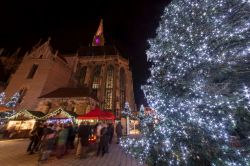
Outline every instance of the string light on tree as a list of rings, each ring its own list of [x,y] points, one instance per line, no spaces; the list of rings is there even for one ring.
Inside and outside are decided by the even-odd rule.
[[[0,95],[0,105],[4,105],[5,101],[5,96],[6,96],[5,92],[1,92]]]
[[[245,98],[248,102],[247,101],[248,105],[245,107],[249,107],[250,105],[250,91],[248,87],[246,86],[244,86],[243,93],[244,91],[243,95],[244,93],[244,100]]]
[[[148,60],[152,65],[150,69],[151,75],[143,89],[148,101],[149,105],[157,111],[158,123],[154,127],[154,118],[149,118],[152,116],[144,116],[141,122],[143,137],[136,139],[127,139],[123,141],[122,146],[130,153],[142,162],[146,162],[150,165],[204,165],[205,163],[211,165],[231,165],[244,166],[249,164],[250,156],[245,152],[248,146],[234,147],[231,144],[231,137],[236,125],[237,111],[244,106],[249,104],[247,100],[241,100],[242,84],[249,85],[249,80],[241,79],[245,77],[241,71],[247,71],[250,60],[250,51],[249,47],[250,41],[250,2],[245,0],[206,0],[202,1],[194,0],[173,0],[165,9],[158,28],[156,38],[149,40],[150,47],[147,51]]]
[[[5,105],[8,107],[13,107],[11,108],[15,107],[19,100],[20,96],[19,92],[16,92],[11,98]]]
[[[133,115],[133,114],[130,107],[128,102],[125,102],[125,105],[123,110],[122,111],[122,116],[126,117],[129,116],[127,117],[132,117]]]

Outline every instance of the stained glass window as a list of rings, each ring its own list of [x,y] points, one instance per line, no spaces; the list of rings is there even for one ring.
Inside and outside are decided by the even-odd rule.
[[[125,104],[125,92],[126,88],[125,84],[126,86],[125,73],[124,68],[121,68],[120,71],[120,109],[122,110],[124,108]]]
[[[106,82],[105,87],[105,98],[104,109],[112,109],[112,108],[113,92],[112,94],[113,90],[114,74],[114,70],[113,66],[109,66],[107,72]]]
[[[93,79],[92,90],[93,94],[97,96],[97,91],[99,88],[100,84],[100,80],[101,66],[96,66],[95,71],[94,69]]]

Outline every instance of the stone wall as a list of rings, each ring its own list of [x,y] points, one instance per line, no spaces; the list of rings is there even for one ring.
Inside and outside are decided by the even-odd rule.
[[[99,103],[91,98],[85,97],[81,97],[83,98],[72,98],[68,99],[68,98],[43,99],[39,99],[39,101],[37,105],[36,111],[40,111],[46,114],[47,113],[55,110],[56,109],[60,108],[60,107],[65,109],[67,111],[73,111],[77,114],[79,115],[83,115],[87,113],[91,110],[95,108],[97,104]]]

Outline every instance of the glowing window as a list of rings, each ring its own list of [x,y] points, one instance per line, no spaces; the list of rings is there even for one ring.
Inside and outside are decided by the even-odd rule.
[[[97,96],[97,91],[99,88],[100,84],[100,80],[101,66],[96,66],[95,71],[94,69],[93,79],[92,90],[93,94]]]
[[[120,109],[122,110],[124,108],[125,104],[125,99],[126,85],[125,87],[126,83],[125,76],[125,72],[123,68],[121,68],[120,71]]]
[[[112,108],[113,92],[112,94],[113,90],[114,74],[114,70],[113,66],[109,66],[107,72],[106,82],[105,89],[105,98],[104,109],[112,109]]]

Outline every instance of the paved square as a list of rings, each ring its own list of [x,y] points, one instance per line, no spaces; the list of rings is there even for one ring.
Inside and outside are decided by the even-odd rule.
[[[35,154],[31,155],[27,154],[26,149],[29,143],[29,139],[20,139],[16,140],[12,140],[0,141],[0,165],[5,166],[36,166],[40,165],[45,166],[97,166],[139,166],[138,162],[135,160],[130,156],[124,153],[122,149],[119,145],[115,144],[111,144],[110,148],[110,152],[102,157],[101,156],[97,157],[94,155],[90,156],[85,159],[77,159],[75,155],[75,150],[70,151],[69,154],[68,154],[61,159],[57,159],[55,156],[51,156],[49,160],[42,164],[39,164],[37,160],[38,160],[38,154]]]

